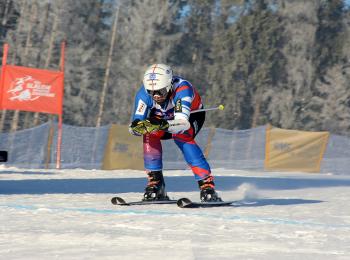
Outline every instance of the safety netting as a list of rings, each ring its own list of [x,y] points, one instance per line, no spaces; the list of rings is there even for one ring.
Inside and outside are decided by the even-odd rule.
[[[24,168],[55,168],[57,155],[57,138],[58,132],[56,123],[46,123],[40,126],[12,133],[0,133],[0,150],[4,150],[8,151],[8,162],[4,165]],[[62,129],[61,158],[61,169],[71,168],[92,169],[100,169],[102,162],[106,143],[110,126],[104,126],[99,128],[93,127],[79,127],[68,125],[63,125]]]
[[[257,128],[245,130],[231,130],[207,128],[203,128],[197,136],[196,141],[202,149],[212,168],[237,169],[247,170],[264,171],[264,167],[266,140],[266,127],[262,126]],[[8,161],[4,165],[22,168],[31,168],[52,169],[56,167],[57,145],[57,124],[51,122],[33,128],[11,133],[0,133],[0,150],[8,150]],[[105,154],[105,150],[111,125],[100,127],[80,127],[68,125],[63,125],[63,130],[61,150],[61,168],[101,169]],[[321,165],[321,173],[350,174],[350,139],[344,136],[330,135],[325,153]],[[163,163],[165,169],[188,169],[182,154],[172,139],[163,142]]]
[[[342,136],[336,135],[330,135],[327,146],[321,165],[321,173],[332,173],[340,175],[350,175],[350,138]]]
[[[4,150],[8,152],[8,162],[4,165],[8,166],[12,166],[22,168],[44,168],[47,160],[48,153],[47,148],[48,136],[50,132],[50,124],[46,123],[37,127],[20,131],[17,131],[13,133],[0,133],[0,150]]]

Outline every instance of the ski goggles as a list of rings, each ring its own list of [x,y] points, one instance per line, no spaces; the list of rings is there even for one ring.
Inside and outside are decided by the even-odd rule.
[[[158,95],[159,96],[166,96],[168,93],[168,88],[166,87],[163,88],[158,90],[148,90],[147,88],[147,93],[152,96]]]

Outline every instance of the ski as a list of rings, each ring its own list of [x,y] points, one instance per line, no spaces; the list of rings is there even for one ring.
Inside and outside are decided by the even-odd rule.
[[[114,205],[124,206],[141,205],[159,204],[173,204],[177,203],[177,200],[161,200],[143,201],[142,200],[138,201],[126,202],[123,198],[119,197],[114,197],[111,199],[111,203]]]
[[[212,202],[192,202],[190,199],[186,198],[182,198],[177,201],[177,205],[181,208],[201,208],[216,207],[229,206],[233,206],[232,203],[236,202],[234,201],[230,201]]]

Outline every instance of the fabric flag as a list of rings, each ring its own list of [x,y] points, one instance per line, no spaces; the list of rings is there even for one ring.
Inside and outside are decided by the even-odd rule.
[[[54,71],[39,69],[18,66],[6,65],[4,69],[3,82],[3,86],[1,98],[1,109],[15,110],[19,110],[45,113],[62,115],[63,89],[64,74],[60,71]]]

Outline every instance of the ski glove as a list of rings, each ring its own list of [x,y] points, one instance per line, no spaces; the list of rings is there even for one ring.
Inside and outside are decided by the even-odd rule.
[[[170,124],[166,121],[168,120],[153,118],[149,118],[151,119],[143,120],[136,119],[130,124],[129,128],[129,132],[134,135],[139,136],[149,133],[151,133],[155,131],[162,130],[166,131],[168,129],[169,125]]]
[[[129,131],[132,135],[139,136],[143,135],[145,133],[144,120],[135,119],[129,126]]]
[[[169,125],[168,121],[164,119],[154,118],[150,118],[145,121],[145,125],[148,133],[149,133],[160,130],[167,131],[169,127]]]

